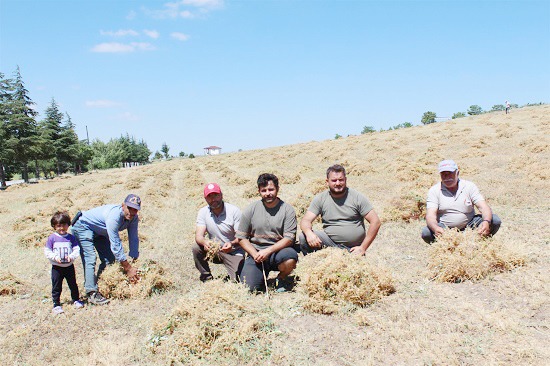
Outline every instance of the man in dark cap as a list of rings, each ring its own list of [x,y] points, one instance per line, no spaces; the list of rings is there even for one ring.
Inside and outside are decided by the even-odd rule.
[[[79,241],[81,248],[81,256],[84,270],[85,282],[85,288],[89,302],[98,305],[103,305],[109,302],[98,290],[97,283],[98,278],[107,265],[117,260],[121,265],[125,273],[131,281],[136,281],[138,277],[137,269],[131,265],[124,251],[118,231],[126,229],[128,233],[129,249],[129,256],[135,259],[139,258],[138,212],[141,208],[141,200],[136,194],[129,194],[121,205],[109,204],[94,208],[77,214],[72,224],[72,233]],[[101,262],[98,269],[97,276],[95,270],[97,255]]]

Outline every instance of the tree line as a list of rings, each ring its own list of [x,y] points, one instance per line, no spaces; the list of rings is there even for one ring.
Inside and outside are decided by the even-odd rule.
[[[18,66],[12,78],[8,78],[0,71],[0,187],[6,187],[6,181],[11,179],[18,172],[26,183],[30,176],[47,178],[69,172],[76,174],[92,169],[101,169],[117,167],[124,162],[148,163],[151,152],[144,141],[137,141],[128,135],[112,139],[107,144],[97,139],[90,144],[88,140],[79,140],[75,127],[68,113],[62,113],[54,98],[44,112],[44,119],[37,121],[38,112],[33,108],[35,104],[30,97],[29,92],[25,86]]]

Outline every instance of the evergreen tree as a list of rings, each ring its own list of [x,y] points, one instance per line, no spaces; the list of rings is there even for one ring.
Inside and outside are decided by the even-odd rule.
[[[62,120],[63,122],[63,113],[61,113],[57,104],[52,97],[51,103],[45,111],[45,119],[40,123],[42,143],[41,156],[42,160],[47,160],[51,159],[55,160],[56,172],[58,176],[62,174],[62,152],[64,148],[63,142],[61,138],[63,131]]]

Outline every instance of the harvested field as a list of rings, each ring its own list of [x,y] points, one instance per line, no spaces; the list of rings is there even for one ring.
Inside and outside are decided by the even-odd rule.
[[[83,175],[12,186],[0,193],[0,285],[0,354],[5,365],[59,364],[114,365],[253,365],[548,365],[550,283],[547,278],[550,268],[548,215],[550,183],[550,105],[515,109],[513,114],[491,113],[428,125],[296,145],[162,162],[130,168],[91,172]],[[300,220],[314,195],[324,190],[327,166],[338,162],[348,166],[348,186],[365,193],[384,222],[365,258],[350,258],[349,262],[379,268],[388,280],[378,295],[372,290],[354,291],[351,285],[362,286],[368,269],[352,272],[328,296],[324,285],[310,292],[307,277],[317,274],[323,258],[300,257],[300,280],[292,292],[253,296],[237,285],[220,281],[202,284],[191,255],[197,210],[205,204],[202,192],[205,182],[219,182],[226,201],[242,208],[259,197],[255,185],[258,173],[273,171],[281,175],[280,198],[294,205]],[[139,266],[150,265],[141,282],[132,288],[114,265],[102,279],[116,279],[108,306],[100,307],[89,304],[77,311],[71,307],[69,289],[65,285],[61,299],[66,312],[56,318],[51,313],[51,267],[43,252],[44,241],[52,231],[48,221],[55,210],[64,208],[71,214],[107,203],[121,203],[128,192],[142,196]],[[461,177],[475,182],[503,223],[495,238],[481,242],[472,236],[472,245],[460,252],[462,244],[450,246],[451,240],[428,245],[420,239],[427,191],[438,179],[437,162],[445,158],[455,159],[461,169]],[[82,265],[78,258],[75,265],[80,292],[84,295]],[[214,278],[225,277],[225,267],[212,264]],[[318,284],[339,272],[328,265],[326,276],[318,276]]]

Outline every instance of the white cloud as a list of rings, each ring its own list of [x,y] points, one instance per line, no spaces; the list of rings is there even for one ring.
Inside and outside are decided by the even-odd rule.
[[[163,8],[159,10],[150,10],[146,8],[142,8],[144,13],[155,18],[193,18],[197,16],[196,12],[203,14],[207,13],[210,11],[220,9],[224,7],[224,0],[181,0],[174,2],[170,2],[163,4]]]
[[[121,114],[120,114],[113,118],[114,119],[125,121],[133,122],[138,121],[140,120],[139,116],[136,115],[130,112],[125,112]]]
[[[126,17],[127,20],[132,20],[136,18],[137,14],[134,10],[130,11]]]
[[[106,31],[100,30],[100,34],[102,35],[109,36],[117,37],[134,36],[138,36],[139,34],[138,32],[131,29],[130,29],[125,30],[111,31]]]
[[[141,42],[134,42],[127,44],[120,43],[114,42],[109,43],[102,43],[95,46],[91,49],[92,52],[103,53],[128,53],[138,51],[150,51],[155,49],[155,47],[149,43]]]
[[[154,30],[143,30],[144,33],[149,37],[155,39],[159,38],[160,34],[158,31]]]
[[[110,108],[115,107],[120,105],[120,104],[114,101],[108,100],[95,100],[93,101],[86,101],[85,103],[86,107],[95,108]]]
[[[187,41],[190,37],[191,36],[178,32],[173,32],[172,34],[171,32],[171,37],[177,40],[182,41]]]
[[[185,5],[193,6],[199,8],[217,9],[223,7],[224,3],[224,0],[182,0],[181,3]]]

